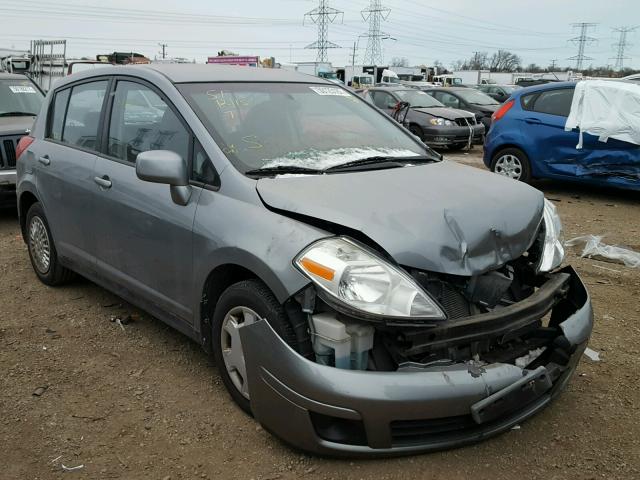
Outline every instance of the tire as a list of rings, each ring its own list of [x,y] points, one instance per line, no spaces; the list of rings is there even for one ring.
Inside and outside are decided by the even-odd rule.
[[[36,202],[29,208],[26,218],[26,238],[30,260],[33,268],[40,281],[49,286],[58,286],[67,283],[74,278],[75,273],[61,265],[58,258],[56,249],[46,217],[40,203]]]
[[[531,182],[531,168],[529,160],[526,154],[521,150],[517,148],[506,148],[496,153],[492,159],[491,166],[491,171],[526,183]]]
[[[414,135],[421,139],[420,140],[424,142],[424,133],[422,129],[419,125],[414,124],[410,124],[412,125],[409,125],[409,131]]]
[[[242,410],[251,415],[251,411],[246,378],[246,369],[241,371],[244,366],[244,355],[240,346],[242,361],[238,362],[239,357],[233,348],[239,341],[237,330],[234,326],[233,318],[237,319],[236,325],[249,321],[255,321],[250,317],[254,314],[261,319],[265,319],[284,341],[297,352],[298,348],[295,334],[282,306],[267,287],[261,282],[257,280],[245,280],[232,285],[225,290],[220,297],[215,307],[212,324],[212,341],[214,358],[224,384],[233,399]],[[241,364],[239,369],[235,364]]]

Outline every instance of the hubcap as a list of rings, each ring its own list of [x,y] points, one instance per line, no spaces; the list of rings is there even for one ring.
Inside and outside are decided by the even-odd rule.
[[[513,179],[518,180],[521,178],[523,170],[521,162],[518,157],[514,155],[509,154],[501,156],[496,162],[495,167],[495,172]]]
[[[43,221],[40,217],[34,216],[31,220],[29,227],[29,249],[34,262],[35,266],[39,273],[45,274],[49,271],[50,265],[50,243],[47,231]]]
[[[221,349],[225,367],[235,387],[245,398],[249,399],[248,381],[247,383],[245,360],[239,333],[240,327],[254,323],[260,319],[257,313],[246,307],[240,307],[234,308],[228,312],[223,321],[221,331]]]

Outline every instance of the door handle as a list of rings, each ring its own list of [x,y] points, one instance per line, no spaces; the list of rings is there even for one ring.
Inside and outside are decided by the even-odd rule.
[[[44,165],[47,166],[51,163],[50,159],[48,155],[43,155],[45,156],[40,156],[38,159],[39,162]]]
[[[525,121],[526,123],[531,124],[539,124],[543,123],[538,119],[534,118],[526,118]]]
[[[107,189],[111,188],[112,184],[112,183],[107,175],[105,175],[101,177],[96,176],[95,178],[94,176],[94,182],[97,184],[101,187]]]

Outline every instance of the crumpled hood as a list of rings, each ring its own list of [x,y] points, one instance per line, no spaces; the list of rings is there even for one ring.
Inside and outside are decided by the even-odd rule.
[[[472,113],[458,109],[454,109],[445,107],[434,107],[430,108],[413,108],[412,110],[416,112],[425,113],[437,117],[441,117],[449,120],[453,120],[457,118],[469,117],[473,117]]]
[[[0,117],[0,136],[11,135],[16,135],[27,134],[27,130],[31,129],[36,118],[32,116],[21,116],[17,117],[13,117]]]
[[[522,183],[488,172],[450,162],[445,162],[409,167],[373,171],[259,179],[256,188],[266,206],[324,220],[362,232],[383,248],[401,265],[431,271],[466,276],[475,275],[497,267],[522,255],[532,243],[542,218],[543,204],[542,193]]]

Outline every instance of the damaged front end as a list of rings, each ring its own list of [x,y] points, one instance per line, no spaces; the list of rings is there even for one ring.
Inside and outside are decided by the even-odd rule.
[[[399,454],[447,448],[474,442],[505,430],[540,410],[566,385],[587,343],[594,322],[588,293],[571,266],[550,272],[540,271],[552,224],[546,216],[531,247],[521,256],[493,270],[470,276],[451,275],[400,266],[398,274],[374,268],[348,250],[340,250],[350,269],[346,274],[340,261],[332,263],[320,254],[306,255],[304,251],[296,262],[308,261],[306,266],[322,278],[289,300],[286,312],[307,330],[298,333],[306,358],[288,347],[264,321],[243,328],[241,332],[247,363],[252,409],[257,419],[270,431],[303,449],[320,453],[355,455]],[[386,281],[394,290],[394,301],[379,309],[337,301],[331,290],[336,275],[343,279],[337,287],[345,298],[376,297],[379,282]],[[360,275],[366,288],[355,291],[348,275]],[[409,291],[409,282],[415,282],[426,295],[422,297]]]

